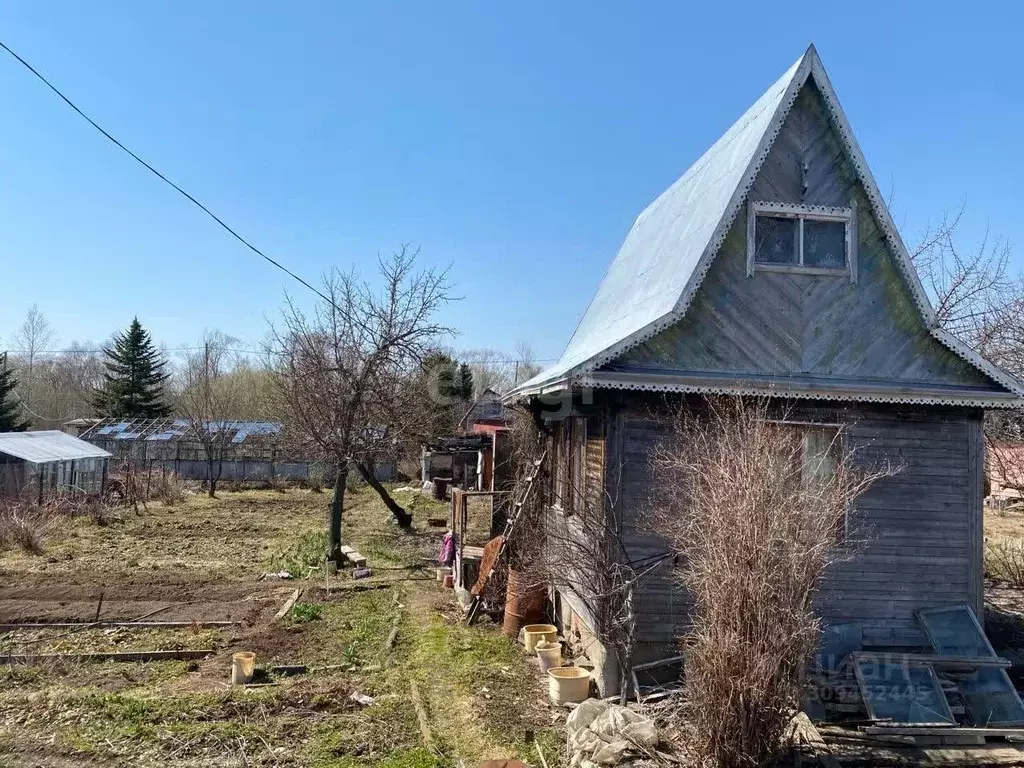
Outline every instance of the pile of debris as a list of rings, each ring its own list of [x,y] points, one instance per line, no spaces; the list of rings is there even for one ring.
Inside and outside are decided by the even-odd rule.
[[[613,766],[629,764],[631,757],[643,757],[652,755],[659,741],[658,733],[652,720],[628,708],[597,699],[588,699],[577,706],[567,719],[568,751],[571,757],[570,768],[591,768],[604,765]]]
[[[811,679],[815,694],[804,705],[813,720],[867,717],[871,724],[858,728],[865,735],[919,745],[936,744],[984,744],[986,738],[1024,738],[1024,706],[1006,671],[1012,663],[996,655],[973,611],[967,606],[917,611],[917,617],[931,645],[913,652],[863,651],[861,629],[856,625],[828,627]]]

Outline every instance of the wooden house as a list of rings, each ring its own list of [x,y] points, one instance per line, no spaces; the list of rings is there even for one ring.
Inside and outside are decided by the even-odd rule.
[[[854,557],[831,569],[815,605],[827,623],[860,625],[866,646],[892,647],[924,644],[914,610],[968,603],[980,615],[982,608],[982,492],[984,475],[983,409],[1021,406],[1023,386],[938,326],[936,317],[813,45],[686,173],[640,213],[557,364],[516,388],[505,400],[530,403],[552,428],[548,455],[554,484],[569,476],[585,496],[615,507],[631,562],[641,562],[666,548],[637,521],[650,496],[649,453],[666,425],[651,410],[658,402],[697,400],[709,394],[779,398],[794,406],[793,419],[806,431],[843,429],[843,444],[898,461],[903,471],[876,484],[857,504],[873,535]],[[643,582],[633,601],[638,615],[636,662],[671,655],[688,615],[668,564]],[[587,625],[587,612],[568,588],[559,593],[563,621]],[[555,512],[572,525],[572,501],[559,502],[555,488]]]

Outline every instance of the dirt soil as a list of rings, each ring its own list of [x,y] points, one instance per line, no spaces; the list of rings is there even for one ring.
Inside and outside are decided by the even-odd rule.
[[[327,495],[297,490],[222,492],[215,501],[196,494],[174,508],[153,504],[141,516],[129,511],[104,526],[87,519],[61,519],[46,535],[44,553],[0,552],[0,623],[129,620],[150,614],[153,621],[237,621],[235,627],[34,629],[0,633],[0,652],[19,654],[170,649],[208,649],[213,653],[203,660],[138,663],[82,662],[48,658],[0,667],[0,766],[270,766],[432,768],[502,758],[536,760],[532,739],[541,741],[550,765],[558,765],[564,711],[550,709],[536,665],[491,625],[466,626],[450,592],[442,590],[430,566],[443,532],[427,527],[427,517],[447,517],[447,507],[410,492],[398,497],[415,515],[414,533],[400,533],[376,495],[364,489],[347,497],[344,538],[369,559],[373,577],[354,581],[348,572],[329,577],[320,566]],[[257,653],[258,685],[233,688],[229,682],[232,654],[242,649]],[[434,743],[426,747],[410,697],[410,680],[418,681]],[[296,608],[278,623],[270,620],[296,588],[303,591]],[[305,664],[307,673],[288,677],[272,673],[271,666]],[[384,640],[395,625],[400,629],[392,648]],[[298,578],[265,577],[283,571]]]

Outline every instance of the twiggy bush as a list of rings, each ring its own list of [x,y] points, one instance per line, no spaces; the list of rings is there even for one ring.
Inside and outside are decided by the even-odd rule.
[[[711,399],[699,413],[682,408],[673,416],[671,435],[652,455],[656,494],[651,522],[679,556],[679,579],[693,601],[692,627],[685,637],[685,706],[679,720],[702,764],[724,768],[773,765],[782,755],[788,722],[800,699],[802,675],[818,645],[820,629],[810,603],[827,567],[835,560],[852,502],[889,469],[869,470],[855,466],[850,452],[841,450],[842,436],[814,428],[785,426],[766,401]]]
[[[1002,538],[986,543],[985,554],[985,571],[987,576],[992,579],[1004,582],[1015,587],[1024,587],[1024,539],[1014,538]]]
[[[50,507],[37,505],[18,500],[3,503],[0,507],[0,550],[17,547],[29,554],[41,554],[44,550],[44,539],[53,527],[56,520],[56,514]]]
[[[153,480],[150,490],[149,498],[162,501],[166,506],[171,507],[176,506],[186,501],[186,494],[181,480],[175,474],[166,474],[158,477]]]

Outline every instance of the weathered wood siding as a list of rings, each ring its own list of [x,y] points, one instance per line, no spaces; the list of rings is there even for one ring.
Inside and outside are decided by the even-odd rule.
[[[913,646],[924,641],[913,613],[917,609],[969,603],[980,613],[982,576],[981,550],[983,449],[980,411],[965,409],[909,409],[892,406],[814,406],[792,413],[790,417],[843,423],[846,447],[871,465],[886,460],[901,468],[897,475],[880,481],[860,499],[851,514],[847,542],[842,551],[843,560],[831,568],[815,605],[824,620],[833,623],[857,622],[864,628],[865,644],[877,646]],[[643,515],[650,502],[651,477],[648,461],[653,447],[664,435],[664,422],[652,414],[649,398],[634,396],[621,417],[622,464],[617,487],[617,509],[631,562],[666,551],[665,543],[650,532]],[[686,628],[690,604],[672,577],[672,563],[667,563],[645,582],[636,597],[641,657],[665,653]]]
[[[714,263],[682,321],[614,361],[607,369],[665,372],[749,374],[755,376],[795,376],[838,383],[862,381],[932,385],[966,386],[1001,391],[999,386],[933,339],[924,325],[852,167],[829,123],[820,96],[812,82],[802,90],[749,194],[748,200],[847,207],[856,202],[858,243],[856,285],[848,277],[755,271],[752,277],[747,274],[746,216],[738,215]]]
[[[914,615],[914,610],[968,603],[981,615],[982,562],[981,557],[983,446],[981,439],[981,412],[974,410],[863,408],[853,415],[845,436],[856,455],[869,462],[892,461],[900,472],[877,482],[858,501],[850,519],[849,540],[844,559],[831,568],[815,606],[832,623],[855,621],[863,626],[866,643],[877,645],[912,645],[925,642]]]
[[[648,517],[651,507],[652,474],[649,461],[652,450],[667,434],[665,423],[650,410],[646,398],[625,409],[618,423],[621,434],[621,464],[618,487],[608,495],[617,499],[616,512],[626,555],[639,572],[649,567],[645,562],[669,551],[667,543],[660,537],[651,533],[652,525]],[[672,560],[667,560],[646,575],[634,595],[634,604],[637,617],[637,662],[663,657],[685,629],[690,613],[690,601],[675,577]]]

